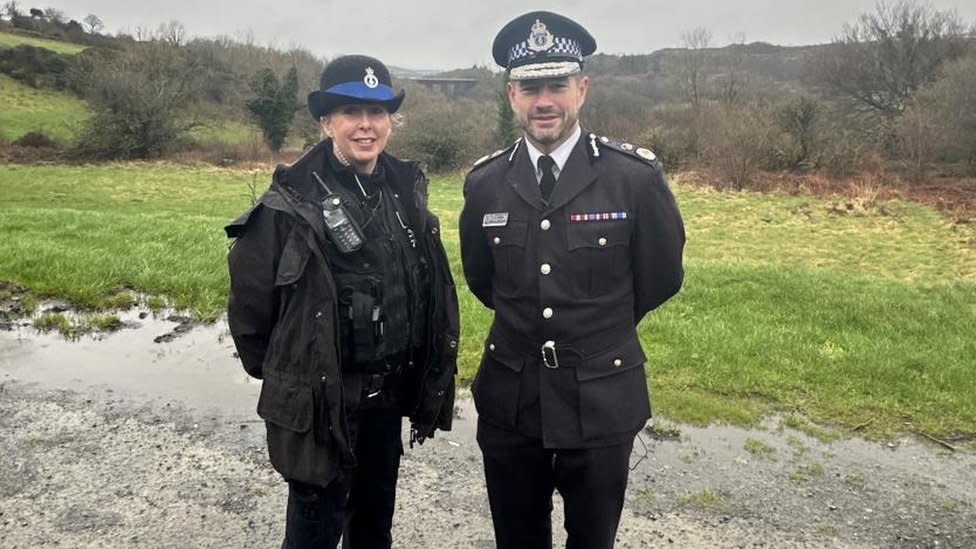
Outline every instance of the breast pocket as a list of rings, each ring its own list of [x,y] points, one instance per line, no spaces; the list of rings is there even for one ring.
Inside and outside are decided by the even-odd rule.
[[[576,287],[584,297],[595,297],[603,295],[622,284],[628,283],[631,271],[629,251],[631,231],[630,219],[618,220],[579,222],[569,222],[567,226],[567,244],[570,260],[570,267],[575,275]]]
[[[492,251],[494,266],[494,276],[493,283],[495,291],[503,295],[510,294],[516,291],[520,283],[519,267],[523,261],[527,235],[527,221],[509,221],[506,226],[484,228],[488,243]]]

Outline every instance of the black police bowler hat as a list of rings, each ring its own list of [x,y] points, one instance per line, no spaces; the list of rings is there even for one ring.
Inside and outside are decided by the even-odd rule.
[[[517,17],[504,26],[495,37],[492,47],[492,55],[497,64],[507,69],[510,80],[562,77],[580,72],[584,57],[596,51],[596,42],[587,30],[573,20],[558,14],[546,11],[533,11]]]
[[[317,119],[329,113],[337,107],[345,104],[358,103],[370,103],[382,105],[388,112],[393,113],[399,109],[406,93],[402,90],[398,93],[394,92],[389,71],[385,65],[377,59],[363,55],[346,55],[335,58],[325,66],[320,79],[320,89],[308,94],[308,107],[312,115]]]

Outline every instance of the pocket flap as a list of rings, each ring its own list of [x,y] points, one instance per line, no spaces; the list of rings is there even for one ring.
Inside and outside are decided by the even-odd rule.
[[[502,247],[511,246],[524,247],[527,235],[527,222],[523,221],[509,221],[506,226],[494,227],[486,227],[485,230],[489,243],[493,247]]]
[[[302,275],[305,269],[310,253],[310,250],[297,230],[293,230],[288,239],[279,259],[278,267],[276,273],[275,286],[283,286],[291,284],[297,281]]]
[[[512,353],[506,352],[501,344],[495,344],[490,342],[486,342],[484,352],[484,357],[515,372],[521,372],[526,359],[517,353]]]
[[[264,379],[257,407],[257,414],[265,420],[285,429],[300,433],[309,431],[312,425],[313,409],[312,387],[310,387],[280,380],[272,377]]]
[[[621,220],[578,222],[568,222],[567,227],[567,246],[570,251],[581,248],[607,248],[615,246],[629,246],[630,234],[630,219]]]
[[[635,335],[624,343],[606,351],[588,357],[580,363],[576,370],[578,381],[592,380],[617,374],[642,365],[646,359],[638,337]]]

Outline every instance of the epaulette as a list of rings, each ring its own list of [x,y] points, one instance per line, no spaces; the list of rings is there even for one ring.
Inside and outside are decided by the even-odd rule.
[[[483,156],[474,163],[470,171],[472,172],[488,164],[495,159],[503,156],[507,153],[510,162],[514,156],[514,154],[521,142],[522,138],[518,138],[513,144],[506,148],[498,150],[490,154]]]
[[[591,157],[599,157],[601,148],[616,151],[625,155],[639,160],[656,167],[660,167],[661,163],[657,156],[650,150],[643,147],[639,147],[627,142],[619,142],[605,136],[598,136],[590,132],[587,136],[589,141],[589,145],[588,149]]]
[[[263,207],[263,203],[259,201],[245,211],[237,218],[225,226],[224,230],[228,238],[237,238],[241,236],[254,213],[255,213]]]

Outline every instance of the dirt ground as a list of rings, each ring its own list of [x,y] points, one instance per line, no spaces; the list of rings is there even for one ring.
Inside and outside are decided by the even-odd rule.
[[[128,328],[114,334],[86,335],[73,342],[14,323],[0,333],[0,547],[143,548],[267,548],[280,546],[286,488],[266,461],[263,425],[253,413],[260,385],[242,374],[223,324],[194,328],[174,338],[165,337],[182,324],[134,312]],[[632,459],[633,469],[616,547],[764,548],[976,548],[976,453],[969,447],[954,451],[911,437],[875,442],[852,438],[824,443],[771,419],[763,428],[751,430],[724,426],[701,428],[677,424],[674,437],[641,436]],[[393,545],[402,548],[492,548],[493,538],[473,425],[474,413],[469,399],[461,398],[455,430],[407,451],[402,464]],[[563,544],[559,498],[555,498],[556,547]]]

